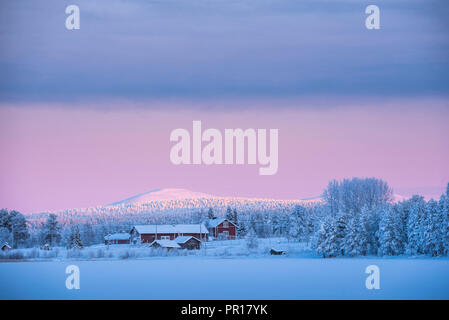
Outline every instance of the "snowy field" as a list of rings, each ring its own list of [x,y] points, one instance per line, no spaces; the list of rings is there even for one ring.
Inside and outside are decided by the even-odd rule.
[[[289,242],[285,239],[259,239],[258,248],[248,249],[244,240],[208,242],[203,250],[182,250],[170,252],[126,245],[105,246],[99,245],[86,248],[77,252],[68,251],[62,248],[46,251],[34,249],[22,249],[21,253],[27,261],[18,262],[8,259],[0,261],[0,299],[449,299],[449,258],[411,257],[380,258],[376,257],[322,259],[310,250],[306,244]],[[380,290],[368,290],[365,286],[365,268],[370,265],[377,265],[380,269]],[[68,265],[77,265],[80,270],[80,290],[68,290],[64,284],[68,276],[65,272]],[[272,248],[287,250],[289,254],[282,256],[269,256],[268,251]]]
[[[67,261],[19,262],[0,263],[0,299],[449,299],[449,259],[379,259],[375,258],[357,259],[346,259],[294,258],[286,256],[231,258],[188,256],[186,257],[157,257],[141,260]],[[380,290],[368,290],[365,286],[365,268],[372,263],[380,267]],[[80,268],[80,290],[66,290],[66,267],[73,264]]]

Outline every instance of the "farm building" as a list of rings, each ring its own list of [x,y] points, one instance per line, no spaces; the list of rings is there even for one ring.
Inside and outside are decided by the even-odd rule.
[[[111,234],[104,237],[105,241],[105,245],[112,244],[129,244],[130,242],[130,234],[128,233],[114,233],[116,234]]]
[[[7,251],[12,249],[11,246],[10,247],[8,243],[6,243],[1,246],[1,251]]]
[[[174,249],[180,249],[181,247],[178,243],[172,240],[155,240],[149,244],[150,247],[157,248],[164,248],[169,250]]]
[[[131,243],[134,244],[151,243],[156,240],[173,240],[180,236],[191,236],[196,238],[202,241],[207,241],[209,232],[204,224],[179,224],[177,225],[140,225],[134,226],[130,233],[131,237]]]
[[[191,236],[179,236],[173,240],[179,244],[182,249],[194,250],[195,249],[199,250],[201,246],[201,241],[195,237]]]
[[[232,222],[227,219],[223,218],[217,218],[215,219],[210,219],[205,222],[207,226],[209,233],[210,238],[220,239],[231,240],[236,239],[236,232],[237,226]]]

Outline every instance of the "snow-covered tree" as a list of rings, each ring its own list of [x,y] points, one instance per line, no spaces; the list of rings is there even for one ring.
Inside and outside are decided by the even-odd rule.
[[[400,229],[400,233],[401,241],[405,249],[408,241],[408,230],[407,232],[408,219],[410,212],[411,207],[413,203],[411,201],[407,200],[405,201],[401,201],[401,202],[394,205],[394,209],[396,212],[398,216],[399,221],[398,221]]]
[[[294,209],[289,215],[289,230],[288,232],[289,238],[294,239],[298,241],[305,241],[309,242],[310,237],[313,232],[313,223],[309,212],[307,212],[306,208],[297,204]]]
[[[81,249],[83,248],[83,244],[81,238],[78,226],[75,226],[70,234],[68,241],[68,248],[73,249],[73,248],[77,249]]]
[[[50,214],[47,219],[42,231],[42,244],[46,244],[47,243],[51,245],[52,246],[59,244],[61,240],[61,233],[60,227],[57,221],[57,216],[54,214]]]
[[[406,252],[411,255],[422,254],[424,253],[424,238],[423,221],[425,217],[426,208],[426,204],[423,197],[414,195],[410,200],[411,202],[410,210],[407,222],[407,242]]]
[[[96,242],[95,235],[95,233],[91,224],[92,223],[87,222],[86,223],[82,225],[81,239],[83,244],[87,246],[89,246],[95,243],[99,243],[100,242]],[[130,230],[131,228],[129,227],[127,228],[124,229],[126,230]]]
[[[245,222],[243,220],[241,221],[240,221],[237,227],[237,236],[240,238],[244,238],[247,234],[247,230]]]
[[[349,217],[348,214],[347,214],[343,212],[339,212],[336,218],[336,235],[337,243],[339,250],[338,255],[344,255],[344,241],[347,231],[347,226]]]
[[[382,211],[380,223],[379,228],[379,238],[380,246],[378,252],[379,255],[384,256],[391,256],[398,255],[403,253],[403,245],[400,232],[401,232],[400,225],[400,218],[397,213],[392,207],[391,205],[385,205]]]
[[[13,247],[20,247],[25,245],[30,236],[28,228],[26,219],[20,212],[13,210],[9,211],[6,209],[0,209],[0,228],[7,229],[9,233],[8,237],[12,243]],[[2,235],[6,236],[6,231],[4,230]]]
[[[217,218],[214,213],[213,209],[210,207],[208,211],[208,219],[215,219]]]
[[[12,237],[14,247],[21,247],[25,246],[26,243],[30,236],[28,229],[27,222],[24,216],[20,213],[17,211],[13,210],[9,212],[10,218]]]
[[[9,230],[9,232],[11,231],[10,218],[9,213],[7,209],[0,209],[0,228],[5,228]]]
[[[434,256],[442,255],[444,251],[442,230],[442,226],[444,221],[444,217],[437,202],[432,199],[427,203],[426,210],[426,214],[423,220],[424,226],[424,253]]]
[[[440,198],[438,205],[440,214],[441,214],[442,218],[442,222],[440,232],[442,236],[441,235],[442,247],[442,254],[448,257],[449,253],[449,195],[442,195]],[[449,183],[448,185],[448,192],[449,190]]]
[[[379,222],[379,208],[370,209],[366,205],[361,211],[359,217],[361,225],[360,228],[365,230],[366,234],[367,248],[367,254],[377,255],[379,244],[378,236]]]
[[[351,179],[345,179],[341,181],[334,180],[330,181],[323,194],[323,198],[325,202],[330,207],[332,214],[336,214],[341,211],[348,213],[359,213],[363,207],[367,207],[370,209],[381,206],[392,200],[392,190],[385,181],[374,178],[353,178]]]
[[[353,215],[349,220],[344,240],[344,248],[345,255],[353,256],[366,255],[368,251],[368,233],[365,226],[364,222],[359,215]]]
[[[299,241],[300,232],[299,219],[297,215],[297,211],[295,209],[289,216],[288,238],[289,239]]]
[[[327,216],[321,223],[320,228],[317,234],[316,243],[315,245],[317,254],[323,255],[323,258],[330,257],[336,257],[339,253],[339,245],[337,237],[337,227],[336,223],[335,218],[331,216]]]
[[[12,243],[12,236],[8,228],[2,227],[0,227],[0,246],[1,246],[6,243]]]
[[[230,206],[228,206],[226,210],[225,218],[230,221],[233,221],[233,214],[232,210]]]
[[[258,246],[258,237],[253,227],[250,227],[250,228],[246,236],[246,244],[249,249],[256,249]]]

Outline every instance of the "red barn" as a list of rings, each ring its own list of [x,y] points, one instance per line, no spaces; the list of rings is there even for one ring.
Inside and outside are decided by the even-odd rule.
[[[134,226],[130,233],[131,237],[131,244],[151,243],[155,240],[173,240],[179,236],[191,236],[196,238],[202,241],[207,241],[209,232],[205,225],[201,224],[180,224],[176,225],[140,225]]]
[[[227,219],[223,218],[218,218],[214,219],[209,219],[206,223],[206,224],[208,228],[210,237],[217,239],[233,240],[236,239],[236,232],[237,226],[232,222]]]

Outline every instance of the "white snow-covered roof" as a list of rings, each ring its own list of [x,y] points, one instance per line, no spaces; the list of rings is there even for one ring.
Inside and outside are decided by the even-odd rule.
[[[208,234],[209,232],[204,224],[178,224],[176,225],[138,225],[134,227],[139,234],[156,234],[154,233],[162,234],[160,233],[169,234],[178,234],[193,233],[197,233]]]
[[[180,248],[179,244],[173,240],[155,240],[149,245],[152,246],[156,243],[160,245],[161,247],[166,248]]]
[[[201,241],[195,237],[191,236],[179,236],[173,240],[177,243],[184,243],[191,239],[192,238],[197,239],[195,240]]]
[[[209,228],[214,228],[216,227],[226,220],[227,221],[232,224],[235,225],[234,223],[225,218],[218,218],[214,219],[211,219],[207,220],[207,225],[208,223]]]
[[[105,240],[129,240],[130,238],[130,234],[126,233],[114,233],[116,234],[111,234],[104,237]]]

